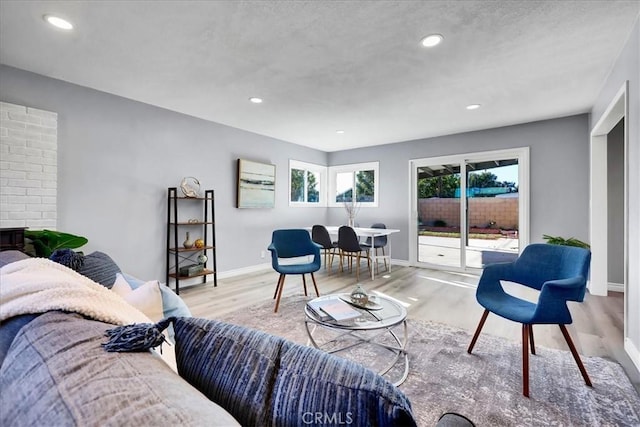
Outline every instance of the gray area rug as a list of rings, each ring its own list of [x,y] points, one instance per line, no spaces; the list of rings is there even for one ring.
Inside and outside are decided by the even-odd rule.
[[[442,413],[450,411],[461,413],[475,422],[478,427],[485,426],[640,426],[640,398],[619,364],[599,357],[582,357],[583,361],[593,383],[593,389],[586,386],[569,352],[536,347],[537,355],[530,357],[530,399],[521,395],[521,343],[484,334],[480,336],[472,355],[465,352],[472,335],[467,331],[437,323],[409,319],[409,377],[399,388],[410,398],[415,416],[420,426],[434,426]],[[282,299],[278,313],[273,313],[273,301],[223,316],[219,320],[243,325],[284,337],[298,343],[307,344],[308,340],[304,324],[304,304],[309,298],[296,296]],[[372,346],[362,346],[338,354],[377,369],[379,364],[388,364],[392,355],[388,351]],[[386,375],[393,381],[401,376],[403,367],[400,363]],[[329,338],[332,332],[316,329],[314,337],[320,339]],[[398,334],[402,335],[402,328],[395,328]]]

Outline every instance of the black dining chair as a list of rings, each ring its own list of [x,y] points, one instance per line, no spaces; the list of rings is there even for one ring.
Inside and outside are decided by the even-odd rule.
[[[353,262],[353,258],[356,257],[356,280],[359,280],[359,272],[360,262],[363,252],[367,259],[367,265],[370,273],[371,271],[371,266],[369,256],[369,248],[361,244],[355,231],[350,226],[341,226],[338,231],[338,248],[340,252],[340,271],[343,271],[343,257],[349,257],[349,269],[352,270]]]
[[[385,256],[385,248],[388,243],[386,234],[385,236],[378,236],[374,238],[368,237],[363,245],[369,248],[374,250],[374,255],[377,256],[378,254],[378,249],[382,249],[382,255]],[[386,229],[386,225],[383,223],[374,223],[370,228]],[[379,271],[377,258],[375,262],[376,273],[380,272]],[[386,258],[383,258],[385,268],[388,272],[388,267],[387,263]]]
[[[327,269],[329,274],[331,273],[331,266],[333,265],[333,261],[335,253],[335,251],[338,247],[338,243],[333,241],[332,240],[328,231],[325,226],[321,225],[313,225],[312,230],[312,240],[321,246],[321,250],[323,254],[324,258],[324,264]]]

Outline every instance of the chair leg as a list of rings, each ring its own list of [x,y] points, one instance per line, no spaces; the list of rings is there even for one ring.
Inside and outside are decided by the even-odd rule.
[[[357,256],[356,273],[356,280],[358,283],[359,279],[359,275],[360,259],[360,252],[358,252]]]
[[[375,268],[376,274],[379,274],[379,263],[376,257],[375,264]],[[378,248],[375,248],[374,251],[374,256],[377,257],[378,255]]]
[[[274,294],[273,299],[275,299],[279,289],[281,285],[284,280],[284,274],[280,274],[277,284]]]
[[[584,379],[587,386],[592,387],[592,383],[582,362],[570,336],[567,330],[565,325],[559,323],[559,326],[568,345],[582,375]]]
[[[313,283],[316,293],[317,297],[321,296],[320,295],[318,290],[317,285],[314,274],[312,273],[310,273]]]
[[[305,274],[302,274],[302,278],[303,282],[304,292],[305,296],[308,296],[306,283]]]
[[[483,327],[489,313],[489,309],[485,309],[471,342],[467,350],[468,353],[471,354],[477,340]]]
[[[278,290],[275,308],[273,313],[277,312],[279,305],[279,301],[280,303],[281,296],[284,286],[285,275],[283,273],[281,276],[281,282],[278,288]]]
[[[385,266],[385,270],[388,271],[389,271],[389,268],[387,264],[386,258],[383,258],[384,264]],[[386,256],[384,247],[380,248],[382,249],[383,257]]]
[[[523,384],[523,394],[525,397],[529,397],[529,349],[528,349],[530,325],[526,324],[522,324],[522,340],[523,346],[522,351],[523,359],[522,366]]]
[[[529,338],[531,354],[535,355],[536,354],[535,349],[534,338],[533,331],[533,327],[532,323],[529,327]]]

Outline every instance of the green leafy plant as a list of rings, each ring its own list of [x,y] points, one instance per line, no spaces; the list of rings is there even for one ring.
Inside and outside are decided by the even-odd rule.
[[[49,258],[54,251],[58,249],[73,249],[78,248],[84,245],[88,242],[87,238],[57,231],[48,230],[25,230],[25,237],[29,239],[33,247],[33,251],[31,251],[26,248],[30,255],[40,257],[44,257]]]
[[[572,237],[567,239],[557,236],[551,236],[546,234],[542,237],[548,242],[546,243],[550,244],[579,247],[587,249],[590,249],[590,245],[578,239]]]

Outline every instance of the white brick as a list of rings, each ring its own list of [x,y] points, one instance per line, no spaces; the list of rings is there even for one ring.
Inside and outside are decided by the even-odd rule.
[[[42,155],[43,158],[53,159],[57,159],[57,153],[56,151],[48,150],[43,150]]]
[[[42,133],[38,132],[29,131],[25,131],[24,133],[24,137],[25,139],[34,140],[42,140]]]
[[[38,188],[42,187],[44,183],[40,182],[40,181],[21,179],[9,179],[7,185],[17,187],[34,188]]]
[[[26,107],[26,112],[30,115],[32,115],[45,118],[50,118],[57,119],[58,114],[57,113],[39,109],[30,107]]]
[[[42,214],[42,218],[45,219],[57,219],[57,212],[43,212]]]
[[[0,110],[7,111],[13,111],[26,113],[27,111],[27,107],[2,101],[0,101]]]
[[[56,128],[57,130],[57,119],[42,118],[41,121],[41,125],[48,128]]]
[[[57,134],[56,136],[48,135],[42,135],[41,138],[39,138],[41,141],[46,142],[54,143],[56,146],[57,148]]]
[[[49,141],[33,140],[27,140],[26,142],[26,146],[28,147],[40,149],[52,150],[56,150],[58,145],[54,142]]]
[[[14,145],[10,145],[9,148],[9,153],[19,155],[25,155],[27,154],[26,149],[27,151],[27,148],[23,146]]]
[[[26,123],[27,124],[34,124],[41,125],[42,121],[40,117],[23,113],[12,111],[7,111],[8,118],[13,121]]]
[[[10,169],[10,163],[5,161],[0,160],[0,170],[5,170]]]
[[[26,221],[22,220],[14,220],[4,219],[4,217],[0,223],[1,228],[2,227],[8,228],[17,227],[25,227],[27,226]]]
[[[25,189],[27,195],[52,196],[55,197],[57,194],[57,189],[55,188],[27,188],[29,189]]]
[[[27,179],[45,181],[56,181],[58,177],[54,174],[47,174],[40,172],[28,172],[27,175]]]
[[[39,206],[38,208],[40,212],[56,212],[57,210],[57,208],[55,204],[51,205],[45,204],[41,204],[37,205]],[[28,204],[27,207],[29,206]]]
[[[22,204],[23,205],[13,205],[7,204],[2,206],[2,211],[9,212],[24,212],[26,208],[26,205]]]
[[[0,221],[2,221],[8,219],[8,212],[4,212],[4,211],[0,209]],[[0,222],[0,226],[5,227],[4,223],[2,222]]]
[[[34,133],[32,134],[47,135],[57,135],[57,128],[46,128],[39,125],[30,124],[26,124],[26,130],[28,135]]]
[[[47,219],[44,219],[40,220],[30,220],[26,222],[26,225],[31,228],[38,229],[46,229],[55,230],[57,226],[57,225],[55,220]]]
[[[17,138],[26,139],[26,131],[23,129],[8,129],[7,127],[7,136]]]
[[[34,212],[27,211],[23,212],[10,212],[9,215],[9,219],[24,219],[26,220],[35,219],[37,220],[42,219],[42,214],[39,212]]]
[[[27,126],[26,124],[22,122],[18,122],[7,119],[2,118],[1,120],[0,118],[0,127],[6,128],[10,130],[13,129],[18,130],[22,130],[22,131],[26,130]]]
[[[25,162],[26,160],[26,156],[24,155],[20,155],[9,153],[7,155],[3,156],[3,160],[13,162]]]
[[[7,200],[6,203],[15,204],[19,204],[23,203],[28,204],[41,204],[42,202],[42,197],[40,196],[7,196]]]
[[[57,166],[57,159],[47,158],[44,157],[40,158],[34,158],[32,162],[35,163],[44,165]]]
[[[21,169],[15,169],[18,170],[22,170],[30,172],[43,172],[43,166],[39,164],[27,163],[23,164]]]
[[[22,147],[26,147],[27,145],[27,140],[24,138],[10,137],[6,137],[2,139],[2,144],[6,144],[12,147],[15,146]]]
[[[4,187],[0,190],[0,194],[5,195],[25,195],[27,194],[27,190],[26,188],[12,187]]]
[[[26,179],[26,177],[27,173],[25,171],[13,170],[6,170],[2,169],[4,170],[0,170],[0,177],[5,178],[12,180],[21,180]]]
[[[46,204],[50,204],[55,205],[57,201],[57,197],[53,196],[54,197],[47,196],[43,196],[45,197],[41,197],[41,203]]]
[[[53,173],[57,175],[57,166],[46,165],[42,165],[41,168],[42,171],[46,173]],[[36,166],[35,164],[34,166]]]
[[[25,147],[25,154],[30,157],[42,157],[42,151],[41,149],[31,148],[27,147],[26,149]]]
[[[56,189],[57,187],[57,182],[53,181],[55,182],[43,182],[41,186],[43,188],[52,189]]]
[[[7,137],[8,135],[8,130],[5,128],[0,128],[0,137]]]

